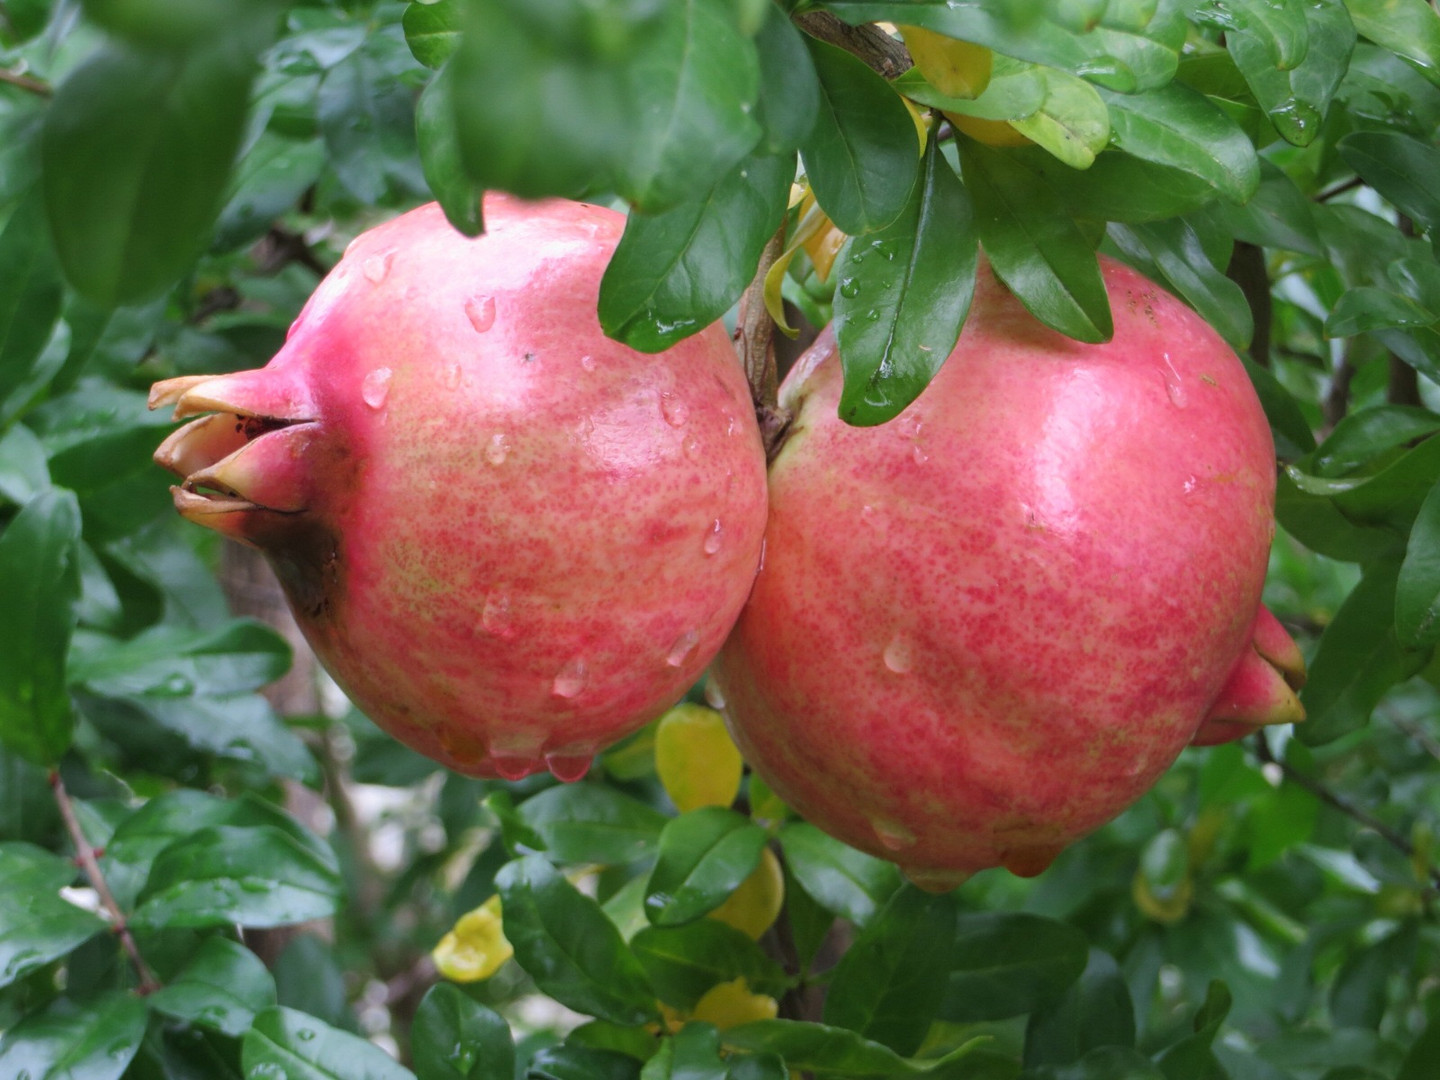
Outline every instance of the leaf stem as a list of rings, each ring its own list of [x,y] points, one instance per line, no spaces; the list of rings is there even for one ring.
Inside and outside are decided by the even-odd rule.
[[[52,97],[53,89],[49,84],[22,73],[0,68],[0,83],[12,85],[41,97]]]
[[[111,929],[116,935],[135,969],[139,979],[138,994],[147,995],[160,988],[160,983],[142,956],[131,932],[125,915],[109,888],[97,861],[96,852],[85,836],[75,811],[73,803],[57,768],[50,772],[49,779],[61,817],[77,853],[77,860],[97,894],[111,921]]]

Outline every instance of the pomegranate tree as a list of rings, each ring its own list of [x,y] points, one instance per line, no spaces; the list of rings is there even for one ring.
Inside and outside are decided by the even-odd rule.
[[[1148,789],[1194,737],[1221,742],[1264,722],[1298,718],[1298,704],[1284,677],[1298,679],[1298,652],[1259,601],[1273,529],[1275,455],[1267,422],[1241,363],[1216,333],[1183,304],[1128,268],[1107,261],[1103,270],[1116,324],[1111,342],[1084,345],[1044,327],[983,267],[959,344],[928,389],[896,419],[878,428],[850,428],[836,416],[843,371],[828,330],[792,371],[780,394],[795,419],[771,470],[765,565],[717,667],[734,733],[748,761],[805,817],[855,847],[892,859],[923,887],[950,888],[978,869],[1002,865],[1023,876],[1041,872],[1063,847],[1114,816]]]
[[[671,706],[706,668],[732,624],[754,580],[766,511],[764,457],[745,382],[724,329],[714,325],[659,356],[643,355],[603,336],[595,314],[600,278],[623,230],[623,216],[593,205],[487,197],[486,233],[471,241],[450,226],[437,205],[424,206],[360,236],[305,306],[281,351],[261,370],[174,379],[155,385],[151,400],[193,420],[163,443],[156,460],[183,478],[173,497],[186,518],[261,549],[279,574],[300,626],[329,672],[370,717],[402,742],[464,774],[517,778],[546,767],[565,780],[583,775],[593,753]]]

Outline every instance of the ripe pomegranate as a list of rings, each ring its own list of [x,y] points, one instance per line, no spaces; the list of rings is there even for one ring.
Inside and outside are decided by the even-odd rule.
[[[659,356],[643,355],[603,336],[595,316],[600,279],[624,226],[621,214],[564,200],[530,203],[491,194],[484,205],[486,233],[470,241],[450,227],[437,205],[424,206],[361,235],[310,298],[280,352],[261,370],[167,380],[154,386],[151,402],[195,419],[164,442],[155,459],[184,479],[173,491],[178,510],[189,519],[261,549],[279,574],[299,624],[324,665],[363,711],[402,742],[462,773],[517,778],[546,767],[566,781],[583,774],[593,753],[672,706],[711,661],[745,600],[757,567],[766,511],[764,455],[746,383],[724,329],[715,325]]]
[[[922,887],[948,889],[980,869],[1002,865],[1023,876],[1040,873],[1063,847],[1112,818],[1149,788],[1218,707],[1207,741],[1228,739],[1259,723],[1288,719],[1268,709],[1289,688],[1265,658],[1294,647],[1273,617],[1255,630],[1273,525],[1274,453],[1270,430],[1242,365],[1221,339],[1186,306],[1127,267],[1107,261],[1103,268],[1117,329],[1107,345],[1082,345],[1042,326],[983,266],[964,333],[932,385],[894,421],[876,428],[850,428],[836,417],[843,376],[833,335],[824,333],[780,389],[795,422],[771,467],[766,555],[754,591],[716,665],[733,733],[746,758],[785,800],[815,824],[857,848],[894,860]]]

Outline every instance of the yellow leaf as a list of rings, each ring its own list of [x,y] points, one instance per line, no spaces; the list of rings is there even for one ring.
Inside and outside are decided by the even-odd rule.
[[[458,920],[453,930],[445,935],[431,953],[439,973],[456,982],[473,982],[488,979],[513,956],[513,948],[504,936],[500,899],[498,893]]]
[[[989,83],[993,65],[993,54],[989,48],[955,39],[927,29],[903,24],[899,29],[910,54],[920,72],[934,88],[947,96],[970,99],[978,97]]]
[[[1013,128],[1009,122],[984,119],[947,111],[943,114],[957,130],[981,143],[994,147],[1016,147],[1030,144],[1031,140]]]
[[[673,803],[682,813],[703,806],[730,807],[739,789],[743,767],[741,755],[730,737],[718,712],[704,706],[684,702],[662,717],[656,730],[655,755],[657,772]]]
[[[763,296],[767,310],[779,330],[793,339],[799,332],[786,322],[782,294],[782,284],[790,263],[798,250],[814,236],[830,225],[829,219],[816,205],[812,194],[807,190],[801,200],[802,210],[799,225],[785,249],[768,270],[764,281]],[[795,193],[792,188],[792,207]]]
[[[756,868],[719,907],[710,912],[709,916],[742,931],[753,939],[758,939],[777,919],[784,901],[785,891],[783,871],[773,851],[767,847],[762,852],[760,861]]]
[[[774,998],[751,992],[745,979],[741,977],[732,981],[718,984],[705,993],[696,1004],[692,1014],[692,1019],[711,1023],[722,1030],[755,1020],[775,1019],[778,1011],[778,1005]]]
[[[918,105],[910,99],[902,96],[901,99],[910,114],[913,123],[916,129],[918,142],[918,152],[922,157],[928,140],[929,126],[928,114],[922,113]]]

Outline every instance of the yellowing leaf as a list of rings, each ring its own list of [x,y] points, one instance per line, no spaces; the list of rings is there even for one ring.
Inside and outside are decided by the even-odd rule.
[[[708,916],[730,925],[757,940],[777,919],[784,901],[785,892],[783,871],[773,851],[767,847],[762,852],[760,861],[756,868],[719,907],[710,912]]]
[[[812,194],[806,191],[802,199],[802,211],[799,224],[787,247],[767,271],[763,291],[764,302],[768,312],[779,330],[793,339],[799,332],[788,325],[785,319],[782,291],[783,280],[794,255],[806,242],[831,225],[829,219],[816,205]]]
[[[989,48],[951,38],[937,32],[915,26],[903,25],[898,28],[916,66],[928,82],[943,94],[954,97],[972,99],[979,96],[990,82],[994,56]]]
[[[922,156],[928,139],[929,123],[926,114],[922,113],[918,105],[910,98],[902,96],[901,100],[906,107],[916,128],[918,143],[918,151]]]
[[[994,147],[1011,147],[1027,145],[1031,142],[1029,138],[1014,129],[1009,122],[985,119],[947,111],[943,114],[957,130],[983,144]]]
[[[431,953],[439,973],[455,982],[475,982],[490,978],[513,954],[513,949],[504,935],[500,899],[498,893],[458,920],[453,930],[445,935]]]
[[[743,767],[741,755],[730,737],[718,712],[705,706],[683,703],[662,717],[656,730],[655,757],[657,772],[673,803],[683,813],[704,806],[730,807],[739,789]]]
[[[756,1020],[775,1019],[778,1009],[775,998],[751,992],[745,978],[741,977],[731,981],[718,984],[706,992],[696,1004],[691,1019],[710,1023],[723,1030]]]

